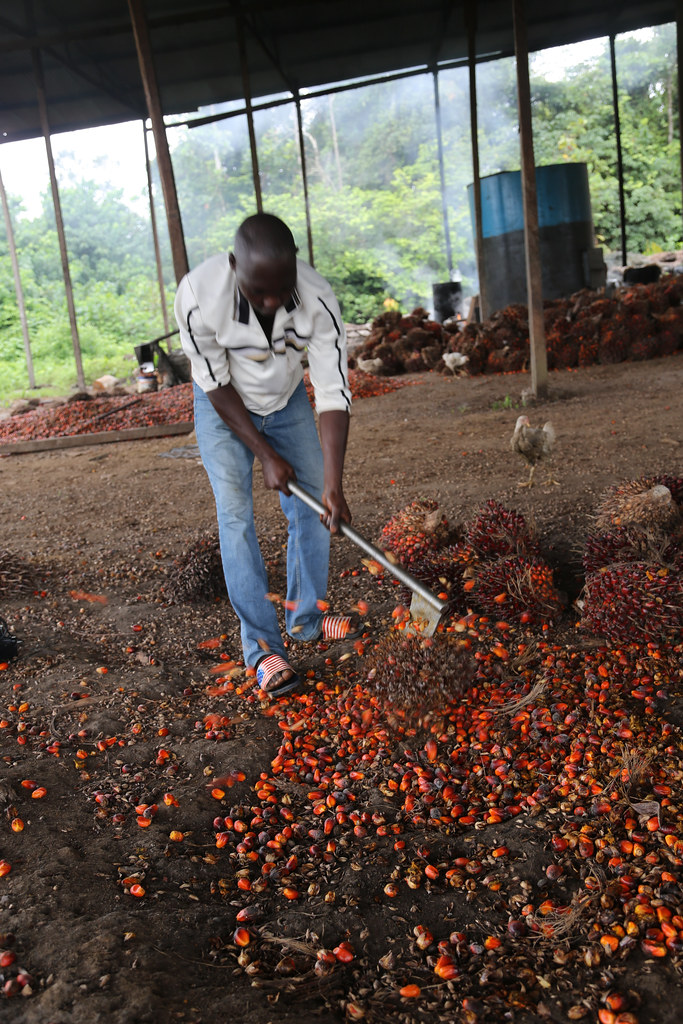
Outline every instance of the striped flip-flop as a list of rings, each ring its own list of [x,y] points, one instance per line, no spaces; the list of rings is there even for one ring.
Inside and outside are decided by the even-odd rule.
[[[325,614],[322,619],[321,630],[322,630],[320,639],[328,640],[354,639],[361,636],[363,631],[362,625],[358,620],[357,616],[351,615],[339,615]]]
[[[287,662],[280,655],[272,654],[261,659],[256,666],[257,683],[261,691],[270,697],[278,697],[295,689],[300,683],[300,678]],[[286,670],[294,673],[291,678],[283,681],[279,686],[269,687],[268,685],[273,678]]]

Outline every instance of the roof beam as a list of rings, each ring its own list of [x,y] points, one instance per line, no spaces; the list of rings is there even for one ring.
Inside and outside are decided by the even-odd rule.
[[[81,65],[66,57],[49,45],[26,47],[35,53],[40,49],[58,63],[66,67],[76,76],[95,88],[104,92],[116,101],[129,108],[137,117],[142,116],[138,106],[129,99],[124,93],[99,79],[95,79],[84,71]],[[5,17],[0,15],[0,27],[25,39],[36,38],[24,33]]]

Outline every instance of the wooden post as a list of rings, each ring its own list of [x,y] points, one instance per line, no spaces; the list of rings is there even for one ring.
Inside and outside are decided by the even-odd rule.
[[[14,234],[7,197],[1,173],[0,174],[0,199],[2,206],[13,272],[15,289],[23,338],[28,378],[30,388],[34,389],[36,385],[30,342],[24,297],[18,261]]]
[[[617,157],[617,171],[620,217],[620,223],[622,258],[622,264],[626,265],[628,261],[625,208],[624,179],[618,92],[615,47],[615,35],[610,35],[609,40],[612,89]]]
[[[547,394],[548,376],[545,337],[536,181],[533,142],[527,42],[522,0],[513,0],[513,18],[517,75],[518,109],[520,127],[521,175],[524,220],[530,350],[531,389],[533,397],[540,398]]]
[[[77,382],[80,389],[85,390],[85,382],[77,323],[69,265],[69,261],[60,199],[52,150],[42,63],[39,51],[31,50],[37,94],[40,122],[46,150],[61,261],[77,376]]]
[[[453,268],[453,262],[447,203],[444,156],[442,122],[438,82],[438,73],[435,69],[432,73],[433,81],[438,158],[439,165],[442,206],[442,212],[447,260],[448,281],[452,280]]]
[[[465,10],[468,44],[468,55],[471,141],[473,174],[473,194],[475,221],[475,250],[479,282],[479,312],[481,321],[486,319],[490,314],[486,292],[484,269],[481,191],[478,137],[478,113],[476,89],[476,3],[472,0],[468,0]]]
[[[155,141],[156,154],[165,206],[175,275],[178,282],[188,272],[189,266],[173,170],[163,116],[148,29],[143,8],[143,0],[128,0],[129,9],[136,46],[143,87]]]
[[[164,330],[168,335],[169,329],[168,311],[167,309],[161,257],[155,210],[149,151],[146,126],[143,119],[142,123],[148,195],[150,207],[150,216],[158,284],[159,289]],[[168,347],[171,351],[171,344],[169,340]]]
[[[237,16],[237,23],[238,43],[244,96],[248,126],[251,155],[253,180],[257,210],[260,214],[263,210],[263,207],[257,147],[251,98],[251,88],[250,84],[243,23],[241,16]]]
[[[305,149],[305,142],[304,138],[300,96],[297,89],[295,96],[299,148],[302,178],[304,196],[309,262],[311,266],[314,266],[314,259],[312,229],[308,188]]]

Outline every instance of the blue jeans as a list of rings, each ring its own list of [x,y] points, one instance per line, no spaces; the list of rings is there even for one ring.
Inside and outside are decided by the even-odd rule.
[[[275,607],[265,596],[269,591],[267,575],[256,533],[252,493],[253,453],[229,428],[215,410],[208,396],[194,384],[194,423],[201,456],[212,487],[216,503],[221,557],[230,602],[241,623],[241,642],[246,666],[254,666],[265,650],[286,656]],[[287,571],[287,601],[293,604],[284,610],[287,634],[303,641],[314,639],[320,634],[322,614],[316,603],[325,598],[328,578],[330,535],[317,514],[297,498],[280,493],[280,504],[288,522]],[[312,408],[302,381],[283,410],[266,416],[249,413],[253,423],[274,449],[293,466],[299,484],[320,500],[323,482],[323,458]]]

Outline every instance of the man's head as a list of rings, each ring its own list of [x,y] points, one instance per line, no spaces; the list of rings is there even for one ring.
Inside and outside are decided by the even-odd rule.
[[[291,231],[283,221],[271,214],[260,213],[247,218],[241,225],[236,234],[233,251],[229,257],[230,264],[235,272],[239,288],[258,314],[273,316],[279,307],[288,303],[296,283],[296,247]]]

